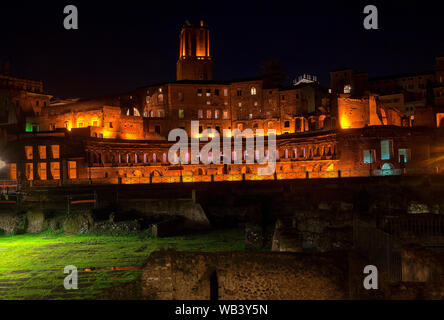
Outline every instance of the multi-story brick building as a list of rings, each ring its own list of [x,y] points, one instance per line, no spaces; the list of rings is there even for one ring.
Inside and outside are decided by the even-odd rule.
[[[368,93],[371,82],[366,74],[359,74],[351,70],[332,72],[332,94],[315,82],[298,84],[288,87],[270,86],[266,78],[260,77],[223,81],[213,80],[208,28],[202,23],[196,27],[187,22],[180,35],[179,56],[176,81],[141,87],[125,94],[86,100],[58,101],[49,105],[46,99],[39,109],[34,102],[33,116],[26,119],[32,129],[10,138],[9,143],[2,156],[8,161],[9,177],[22,183],[45,184],[74,183],[139,183],[236,180],[245,179],[280,179],[388,174],[399,173],[410,168],[425,170],[440,170],[439,147],[440,135],[433,130],[441,123],[435,113],[424,113],[422,124],[432,128],[412,127],[411,114],[395,102],[396,96],[391,97]],[[198,138],[208,129],[210,139],[219,134],[230,138],[235,130],[251,129],[258,137],[264,134],[266,142],[270,129],[277,133],[276,150],[265,150],[265,158],[276,159],[276,174],[258,176],[258,153],[248,154],[245,138],[241,150],[221,150],[221,159],[229,158],[231,163],[190,163],[190,149],[184,156],[175,154],[179,162],[169,160],[168,153],[174,142],[168,141],[170,131],[177,128],[185,129],[189,138]],[[192,132],[191,121],[198,121],[198,132]],[[441,64],[437,63],[437,75],[441,75]],[[200,148],[207,143],[200,141]]]

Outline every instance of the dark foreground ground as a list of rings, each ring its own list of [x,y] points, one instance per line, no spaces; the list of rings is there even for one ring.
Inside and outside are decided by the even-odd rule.
[[[103,291],[111,287],[132,281],[140,277],[141,272],[140,267],[149,259],[149,255],[155,250],[170,249],[189,251],[211,251],[244,250],[244,231],[240,229],[229,229],[169,238],[155,238],[148,236],[106,236],[86,235],[66,236],[60,233],[49,233],[8,236],[0,236],[0,300],[19,299],[93,299],[101,295]],[[77,267],[79,274],[79,290],[66,290],[63,285],[63,281],[66,275],[63,268],[69,264]]]

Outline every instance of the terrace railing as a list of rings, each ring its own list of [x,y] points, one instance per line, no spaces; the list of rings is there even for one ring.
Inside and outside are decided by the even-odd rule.
[[[292,171],[280,172],[270,175],[261,175],[250,173],[220,174],[190,175],[184,172],[181,176],[176,170],[176,175],[170,176],[160,176],[156,175],[152,176],[130,177],[94,178],[86,178],[59,180],[41,180],[27,181],[23,184],[29,186],[48,186],[71,185],[96,184],[143,184],[166,183],[177,183],[239,181],[276,180],[313,179],[336,178],[370,177],[375,176],[396,176],[403,175],[408,176],[429,175],[438,174],[437,169],[411,168],[406,169],[400,169],[374,170],[363,169],[359,170],[351,169],[332,171]]]
[[[382,218],[381,225],[382,230],[404,242],[419,242],[422,244],[429,246],[435,246],[444,247],[444,216],[433,214],[426,214],[410,214],[401,216],[387,217],[388,216]]]

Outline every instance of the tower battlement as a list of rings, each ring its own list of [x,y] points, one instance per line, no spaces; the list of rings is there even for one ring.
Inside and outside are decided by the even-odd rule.
[[[199,25],[192,25],[187,20],[181,31],[180,35],[179,58],[177,64],[177,72],[176,76],[177,80],[212,80],[212,57],[210,56],[209,37],[209,28],[201,21]]]

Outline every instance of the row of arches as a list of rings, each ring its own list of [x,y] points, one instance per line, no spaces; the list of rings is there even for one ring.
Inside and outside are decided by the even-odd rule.
[[[152,152],[117,151],[99,151],[91,150],[87,152],[87,162],[93,164],[111,164],[115,165],[124,164],[169,164],[168,153],[164,151]],[[286,159],[304,160],[316,158],[333,158],[336,154],[336,146],[328,144],[326,145],[302,146],[296,146],[284,148],[275,151],[275,160]],[[245,161],[253,159],[257,161],[261,158],[270,159],[269,151],[266,148],[263,155],[259,150],[255,150],[253,154],[249,154],[247,150],[243,150],[241,154],[233,150],[230,157],[220,152],[220,163],[238,161],[240,160]],[[192,159],[188,151],[182,158],[178,152],[172,156],[175,163],[190,163]],[[200,161],[207,161],[211,162],[216,161],[212,152],[208,152],[208,159],[204,159],[199,152],[196,159]]]

